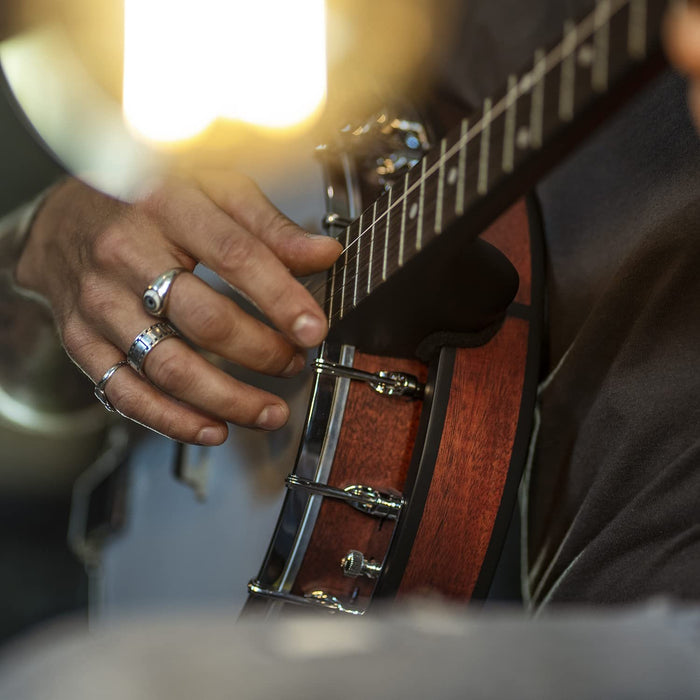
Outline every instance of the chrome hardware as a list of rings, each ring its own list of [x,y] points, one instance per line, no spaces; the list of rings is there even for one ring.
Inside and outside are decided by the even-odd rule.
[[[356,578],[360,576],[365,576],[372,579],[377,578],[381,572],[382,568],[382,564],[378,564],[373,560],[366,560],[363,554],[357,550],[350,550],[347,554],[341,561],[341,566],[343,570],[343,574],[347,577]]]
[[[295,473],[313,481],[328,482],[340,433],[350,381],[316,375],[314,383],[304,436],[294,469]],[[274,581],[277,588],[287,590],[292,586],[301,567],[323,499],[311,499],[304,493],[300,491],[295,493],[289,493],[285,500],[270,548],[257,578],[267,583]],[[352,364],[355,350],[350,346],[335,346],[324,343],[321,350],[323,354],[342,364]],[[279,561],[286,562],[280,572]]]
[[[312,603],[323,607],[332,612],[338,612],[358,616],[363,615],[365,611],[354,608],[347,607],[342,604],[337,597],[329,594],[321,590],[316,590],[304,595],[304,599]]]
[[[364,177],[387,189],[397,182],[413,167],[419,162],[431,146],[426,127],[416,118],[406,118],[386,109],[375,114],[364,123],[357,125],[350,124],[341,129],[341,139],[346,150],[353,153],[362,165],[360,169]]]
[[[382,370],[376,373],[371,373],[318,358],[314,363],[314,371],[318,374],[325,374],[335,377],[339,377],[366,382],[376,392],[385,396],[398,396],[412,398],[419,398],[423,396],[424,387],[413,374]]]
[[[364,615],[365,611],[360,609],[349,607],[340,602],[339,598],[321,590],[316,590],[301,596],[288,593],[264,587],[258,580],[251,580],[248,585],[248,590],[251,594],[262,597],[269,598],[296,605],[317,607],[325,609],[332,613],[338,612],[355,616],[359,616]]]
[[[326,229],[333,227],[347,228],[353,223],[351,219],[346,218],[337,213],[329,212],[325,214],[322,220],[322,226]]]
[[[351,485],[340,489],[321,483],[302,478],[294,474],[286,476],[285,485],[291,489],[301,489],[320,496],[332,498],[343,501],[355,508],[369,515],[393,520],[397,519],[404,504],[404,498],[378,491],[370,487],[362,485]]]
[[[346,487],[343,491],[352,497],[350,504],[358,510],[375,517],[380,517],[390,519],[397,519],[405,502],[403,497],[394,496],[386,492],[378,491],[370,487],[363,485],[351,485]]]

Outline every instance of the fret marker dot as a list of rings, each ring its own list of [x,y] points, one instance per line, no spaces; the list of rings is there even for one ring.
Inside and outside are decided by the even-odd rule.
[[[447,179],[448,184],[452,186],[456,184],[458,177],[458,172],[457,168],[453,166],[448,172]]]
[[[411,206],[410,210],[409,211],[409,216],[412,220],[413,219],[415,218],[418,212],[418,204],[414,202]]]
[[[530,132],[528,128],[523,126],[518,129],[516,136],[516,143],[517,147],[521,149],[527,149],[530,145]]]
[[[578,54],[578,62],[580,66],[585,67],[589,67],[593,64],[595,56],[595,52],[593,47],[589,44],[585,44],[580,47]]]

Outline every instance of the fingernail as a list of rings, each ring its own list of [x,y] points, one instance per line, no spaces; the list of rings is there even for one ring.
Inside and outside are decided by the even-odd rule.
[[[257,418],[255,425],[257,427],[266,430],[274,430],[282,427],[287,422],[288,416],[288,410],[280,404],[273,404],[265,407]]]
[[[305,236],[305,237],[313,241],[318,240],[333,240],[328,235],[320,234],[315,234],[307,232],[306,231]]]
[[[301,346],[308,347],[312,347],[319,344],[325,336],[327,329],[327,324],[319,318],[310,314],[306,313],[299,316],[294,323],[292,327],[292,333],[294,338]]]
[[[218,445],[224,442],[226,435],[222,429],[215,427],[206,427],[201,429],[196,438],[196,443],[205,446],[211,446]]]
[[[294,376],[300,372],[305,365],[306,361],[306,355],[302,353],[297,353],[287,367],[283,371],[280,376],[289,377]]]

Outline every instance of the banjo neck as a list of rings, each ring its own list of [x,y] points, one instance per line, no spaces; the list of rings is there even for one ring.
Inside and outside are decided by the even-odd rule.
[[[378,288],[398,273],[426,247],[438,248],[440,239],[449,239],[453,224],[460,221],[459,236],[477,236],[491,222],[567,154],[595,127],[647,83],[664,65],[659,29],[668,0],[598,0],[594,9],[583,20],[566,22],[560,39],[553,47],[535,49],[531,64],[519,75],[511,74],[499,96],[485,98],[480,108],[444,137],[402,180],[389,188],[338,236],[344,251],[329,272],[325,303],[331,329],[338,325]]]

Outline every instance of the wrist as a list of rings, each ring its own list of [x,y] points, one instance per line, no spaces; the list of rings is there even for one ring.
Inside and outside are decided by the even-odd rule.
[[[41,244],[33,240],[36,236],[35,225],[47,201],[57,188],[62,184],[61,180],[43,191],[31,201],[20,207],[0,222],[0,269],[9,271],[15,290],[24,295],[37,298],[44,301],[35,279],[39,268],[37,255],[41,252]]]

